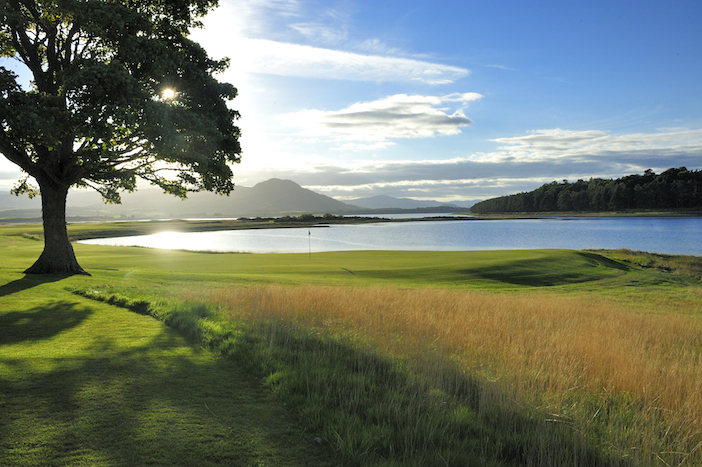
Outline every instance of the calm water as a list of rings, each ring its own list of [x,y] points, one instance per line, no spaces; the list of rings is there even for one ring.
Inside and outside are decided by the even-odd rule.
[[[183,233],[165,233],[143,236],[85,240],[80,243],[92,244],[134,246],[202,251],[269,253],[300,253],[330,251],[367,250],[476,250],[554,248],[573,249],[606,248],[623,248],[652,252],[702,256],[702,218],[559,218],[555,219],[511,220],[433,221],[398,223],[383,223],[359,225],[339,225],[326,227]]]

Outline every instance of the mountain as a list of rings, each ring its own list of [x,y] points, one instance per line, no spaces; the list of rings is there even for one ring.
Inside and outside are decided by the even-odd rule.
[[[372,209],[407,209],[428,208],[440,206],[446,206],[459,207],[460,205],[456,203],[448,203],[431,200],[419,200],[408,198],[396,198],[385,195],[378,195],[372,197],[352,199],[347,201],[351,204],[362,207]]]
[[[123,196],[123,205],[94,205],[93,209],[104,212],[112,212],[118,215],[156,217],[241,217],[291,215],[307,213],[317,214],[332,213],[337,214],[354,210],[354,207],[304,188],[292,181],[274,178],[258,184],[251,188],[239,186],[227,197],[208,192],[192,193],[186,201],[169,196],[157,194],[158,190],[148,189]]]
[[[304,188],[289,180],[272,179],[260,183],[251,188],[239,186],[227,197],[208,192],[191,193],[185,201],[163,193],[157,188],[145,188],[132,193],[125,193],[122,197],[122,205],[103,204],[96,193],[81,190],[71,190],[67,203],[67,217],[72,218],[80,217],[131,218],[141,219],[162,218],[245,217],[332,213],[337,214],[358,212],[359,208],[347,204]],[[7,195],[0,197],[0,218],[41,218],[41,203],[39,197],[32,200]]]
[[[270,215],[310,213],[315,214],[333,213],[337,214],[346,212],[357,211],[357,208],[327,196],[319,194],[304,188],[291,180],[282,180],[274,178],[256,185],[252,188],[233,195],[232,204],[235,209],[247,215]]]
[[[237,186],[229,196],[222,196],[207,192],[192,193],[184,200],[163,194],[160,189],[150,187],[141,189],[133,193],[123,193],[121,205],[104,204],[96,192],[89,190],[70,190],[67,202],[67,215],[69,220],[89,219],[146,219],[175,218],[260,217],[307,214],[351,214],[370,213],[374,214],[410,212],[448,212],[466,207],[458,203],[448,205],[437,201],[422,201],[405,198],[394,198],[387,196],[377,196],[355,200],[348,204],[304,188],[292,181],[273,178],[251,187]],[[27,221],[37,222],[41,220],[41,202],[39,197],[31,200],[26,197],[17,197],[0,192],[0,218],[21,218]]]

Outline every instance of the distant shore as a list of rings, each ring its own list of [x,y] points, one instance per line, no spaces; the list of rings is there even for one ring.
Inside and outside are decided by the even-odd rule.
[[[416,218],[398,218],[324,215],[320,216],[305,214],[298,216],[244,218],[230,219],[187,219],[94,221],[69,219],[68,224],[69,238],[74,241],[98,238],[148,235],[166,231],[177,232],[196,232],[230,230],[287,228],[322,228],[329,225],[350,224],[443,221],[526,219],[583,217],[702,217],[702,212],[680,212],[648,211],[646,212],[613,212],[531,213],[485,214],[456,213],[452,215],[441,215]],[[41,219],[26,219],[24,223],[17,222],[9,223],[7,219],[0,219],[0,227],[7,235],[20,235],[40,237],[42,233]]]
[[[387,222],[406,222],[466,220],[472,218],[463,216],[459,217],[441,216],[420,218],[398,219],[393,219],[378,217],[347,217],[335,216],[329,217],[304,215],[297,217],[269,218],[256,218],[189,220],[179,219],[154,220],[134,221],[136,220],[92,222],[68,222],[68,231],[71,241],[83,240],[97,238],[148,235],[166,231],[175,232],[197,232],[231,230],[288,228],[318,228],[336,224],[353,224]],[[43,231],[41,222],[26,223],[0,224],[0,230],[7,235],[20,235],[34,237],[41,236]]]

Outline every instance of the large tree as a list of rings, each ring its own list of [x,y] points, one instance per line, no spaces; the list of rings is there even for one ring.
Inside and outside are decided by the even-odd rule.
[[[220,82],[213,76],[227,68],[228,60],[212,60],[202,47],[188,38],[190,29],[199,26],[198,18],[216,6],[216,0],[0,0],[0,56],[20,61],[31,74],[31,84],[22,86],[16,74],[0,65],[0,153],[27,173],[13,189],[15,194],[36,193],[36,188],[28,182],[35,179],[42,202],[45,246],[40,258],[25,273],[85,273],[78,263],[67,235],[65,213],[67,193],[70,187],[89,187],[99,191],[106,202],[120,203],[120,191],[134,191],[138,177],[161,187],[165,192],[184,198],[188,192],[204,190],[227,194],[234,188],[230,163],[240,161],[239,129],[234,125],[239,114],[226,105],[238,92],[232,85]]]

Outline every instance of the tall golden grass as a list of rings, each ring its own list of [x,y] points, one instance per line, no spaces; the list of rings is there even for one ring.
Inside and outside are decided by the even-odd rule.
[[[585,436],[595,429],[615,451],[637,459],[654,458],[662,462],[691,465],[702,464],[702,320],[698,315],[661,311],[655,313],[638,311],[634,306],[614,302],[597,295],[523,295],[484,293],[429,289],[356,288],[269,285],[243,288],[231,288],[208,291],[199,298],[220,306],[231,319],[282,322],[344,336],[383,355],[416,363],[415,370],[440,373],[451,366],[478,375],[498,385],[519,408],[550,421],[568,423]]]

